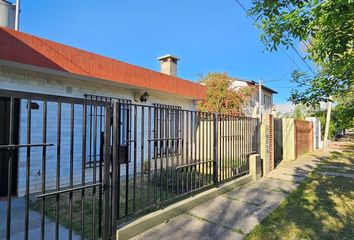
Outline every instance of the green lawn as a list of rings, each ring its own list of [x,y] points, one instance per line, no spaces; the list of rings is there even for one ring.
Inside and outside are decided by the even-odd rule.
[[[301,184],[299,188],[289,195],[287,199],[245,238],[247,239],[330,239],[354,239],[354,179],[341,177],[323,176],[317,169]],[[331,153],[331,155],[324,160],[324,164],[319,169],[323,168],[327,165],[333,165],[345,167],[352,167],[354,162],[354,141],[345,145],[343,152],[336,151]]]

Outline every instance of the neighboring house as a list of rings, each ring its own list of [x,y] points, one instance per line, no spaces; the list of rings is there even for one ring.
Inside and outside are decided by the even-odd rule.
[[[196,101],[205,98],[206,87],[177,77],[177,58],[169,55],[160,58],[162,73],[154,71],[92,53],[31,35],[0,27],[0,90],[10,90],[79,98],[108,101],[115,100],[126,103],[135,103],[169,109],[179,109],[196,110]],[[17,162],[12,177],[17,184],[12,194],[20,196],[25,194],[26,164],[26,148],[21,148],[18,152]],[[41,149],[34,147],[31,151],[30,172],[30,192],[40,192],[41,181]],[[26,143],[27,109],[27,100],[16,101],[15,121],[18,130],[17,143],[22,144]],[[34,107],[31,114],[32,128],[31,142],[42,142],[42,129],[41,120],[43,112],[43,101],[33,101]],[[9,114],[9,98],[0,98],[0,145],[8,144],[8,133],[9,123],[6,119]],[[46,187],[50,188],[55,186],[55,176],[56,148],[47,148],[47,163],[48,169]],[[48,121],[48,131],[47,142],[56,142],[57,121],[55,117],[57,113],[56,105],[48,103],[48,116],[53,116]],[[69,132],[70,120],[70,114],[63,114],[61,126],[66,132],[62,136],[61,155],[69,156],[69,148],[70,136]],[[6,155],[0,152],[0,188],[7,186],[7,180]],[[61,184],[68,183],[69,169],[69,158],[61,161]],[[75,131],[82,129],[82,110],[75,108]],[[82,136],[78,134],[74,136],[75,146],[74,158],[79,159],[81,154],[80,145]],[[87,152],[86,168],[92,167],[92,147]],[[170,118],[171,125],[177,129],[180,125],[177,119]],[[76,173],[81,173],[81,162],[74,163]],[[63,104],[62,111],[70,112],[70,104]],[[92,110],[88,108],[89,113],[88,124],[92,124]],[[141,102],[140,98],[144,95],[148,98],[146,102]],[[103,111],[98,109],[97,115],[103,117]],[[90,146],[93,138],[89,138]],[[96,152],[99,152],[98,142]],[[160,117],[156,113],[155,118]],[[92,125],[88,127],[92,130]]]
[[[249,116],[256,117],[259,113],[259,85],[257,82],[250,80],[246,80],[235,78],[233,78],[233,82],[232,86],[237,89],[238,88],[248,86],[252,86],[256,87],[256,92],[255,94],[250,101],[249,106],[245,108],[247,116]],[[263,85],[262,84],[261,95],[261,109],[262,113],[272,113],[273,111],[273,94],[279,93],[274,90]]]

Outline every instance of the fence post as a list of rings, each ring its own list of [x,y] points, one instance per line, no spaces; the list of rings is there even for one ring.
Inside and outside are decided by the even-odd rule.
[[[111,222],[112,222],[111,228],[112,240],[116,240],[116,225],[115,223],[117,219],[118,205],[118,197],[117,199],[119,185],[118,182],[118,157],[119,132],[119,129],[118,131],[120,121],[119,116],[119,105],[118,101],[114,101],[113,106],[113,113],[112,134],[112,146],[113,144],[112,153],[112,204]]]
[[[213,129],[214,127],[213,140],[213,149],[214,153],[213,160],[213,181],[215,186],[219,185],[218,184],[218,114],[216,113],[214,113],[214,124]]]
[[[110,239],[110,215],[111,210],[110,205],[110,149],[110,144],[111,122],[111,111],[112,107],[110,105],[105,107],[105,120],[104,124],[105,130],[105,136],[104,143],[105,141],[104,150],[104,164],[103,187],[103,239],[106,240]],[[112,228],[115,228],[115,222],[111,223]]]

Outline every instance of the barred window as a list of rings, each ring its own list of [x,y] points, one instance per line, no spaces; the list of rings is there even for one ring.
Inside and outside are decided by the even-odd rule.
[[[158,145],[154,149],[154,158],[157,157],[157,158],[166,157],[166,153],[169,156],[178,155],[182,153],[182,149],[178,147],[179,141],[180,136],[181,138],[181,123],[182,119],[181,108],[180,106],[176,106],[153,103],[154,109],[154,118],[153,135],[155,139],[168,139],[170,140],[158,141],[154,143]],[[168,148],[166,145],[168,142]]]
[[[86,168],[92,168],[95,161],[98,166],[103,160],[103,142],[104,124],[105,110],[101,105],[95,109],[95,106],[90,105],[87,110],[87,157]],[[130,108],[131,100],[124,99],[113,97],[101,96],[97,95],[85,94],[85,98],[90,100],[110,102],[113,103],[114,99],[115,100],[124,105],[121,109],[121,138],[121,144],[126,144],[130,130],[129,117],[129,112]]]

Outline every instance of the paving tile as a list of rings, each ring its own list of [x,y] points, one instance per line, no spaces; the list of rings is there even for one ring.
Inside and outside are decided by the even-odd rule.
[[[299,185],[298,183],[294,182],[285,181],[277,179],[265,178],[263,178],[258,181],[254,182],[252,182],[249,186],[261,188],[263,188],[276,191],[288,192],[289,193],[295,190]]]
[[[279,168],[278,168],[275,170],[282,169],[292,169],[292,171],[295,171],[300,173],[303,172],[304,174],[308,174],[313,171],[316,167],[316,165],[304,165],[300,164],[302,165],[296,164],[298,165],[292,165],[294,166],[289,165],[283,166]]]
[[[185,239],[196,240],[213,240],[217,239],[234,240],[239,240],[243,239],[243,235],[225,228],[216,225],[188,215],[184,214],[174,218],[167,222],[159,225],[131,239],[140,240],[155,240],[159,239],[164,240],[181,240]]]
[[[255,205],[250,204],[228,198],[223,196],[220,196],[190,210],[190,213],[197,216],[201,218],[207,219],[212,222],[216,223],[235,230],[241,230],[245,234],[247,234],[267,216],[272,210],[271,208],[261,208]]]
[[[305,177],[309,175],[309,173],[310,172],[306,171],[300,167],[295,167],[297,168],[280,168],[276,169],[270,173],[275,174],[280,174],[278,173],[285,174],[300,176],[304,176]]]
[[[266,174],[265,178],[270,178],[283,180],[293,182],[299,182],[303,181],[306,177],[304,176],[300,176],[286,173],[282,172],[278,171],[280,172],[270,172],[267,176]]]
[[[270,207],[275,208],[286,198],[288,194],[280,192],[277,192],[269,190],[262,188],[254,187],[248,186],[250,187],[240,188],[232,191],[226,194],[228,196],[232,198],[237,199],[242,201],[256,204],[262,207]]]

